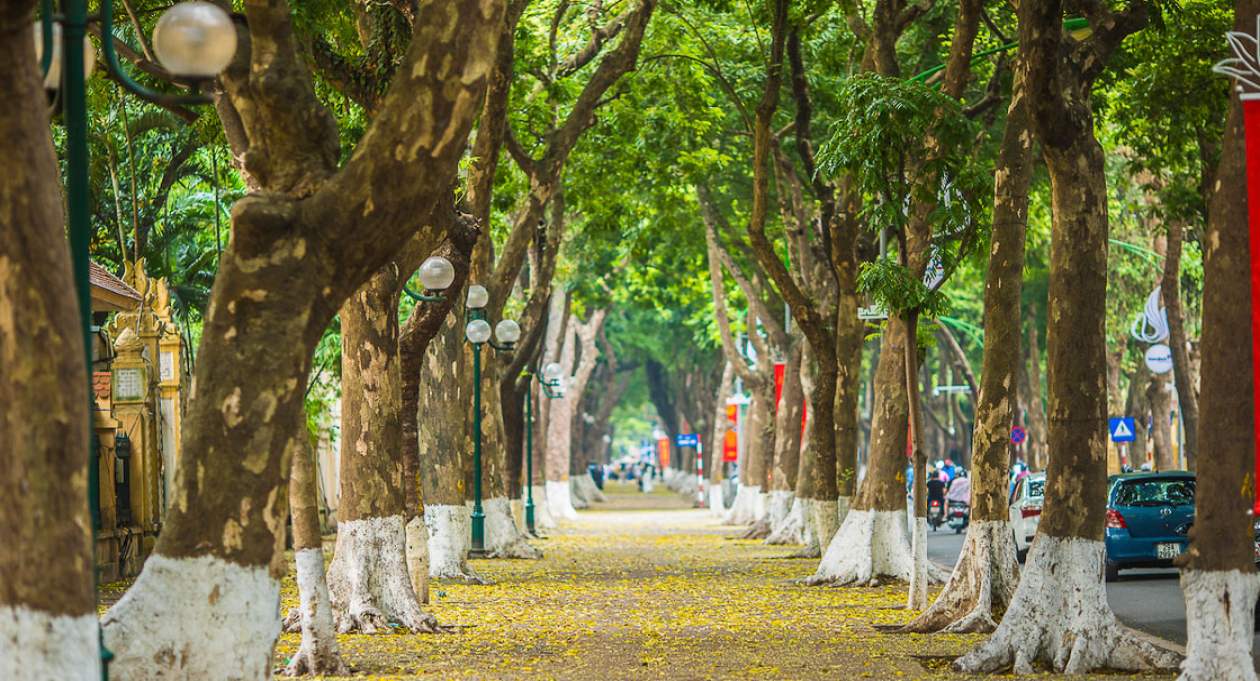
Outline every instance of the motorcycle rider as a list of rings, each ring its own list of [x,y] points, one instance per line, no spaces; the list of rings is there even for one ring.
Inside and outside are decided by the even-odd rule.
[[[926,484],[927,490],[927,498],[930,518],[930,509],[934,500],[938,502],[938,506],[942,508],[941,515],[942,523],[945,516],[944,511],[946,484],[946,477],[944,473],[939,471],[934,471],[929,476]]]
[[[965,470],[959,468],[957,472],[957,476],[950,484],[946,494],[945,511],[947,518],[949,511],[949,504],[954,504],[969,505],[971,484]]]

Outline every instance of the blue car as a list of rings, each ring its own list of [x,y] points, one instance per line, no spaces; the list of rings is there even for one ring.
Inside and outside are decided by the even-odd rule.
[[[1185,551],[1188,543],[1187,534],[1194,521],[1195,474],[1183,471],[1113,475],[1109,477],[1108,496],[1105,525],[1105,546],[1106,550],[1105,573],[1107,581],[1117,579],[1120,569],[1144,567],[1171,567],[1173,559]]]

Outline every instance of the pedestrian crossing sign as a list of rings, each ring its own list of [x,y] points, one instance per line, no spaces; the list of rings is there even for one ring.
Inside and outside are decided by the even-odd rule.
[[[1134,418],[1130,417],[1116,417],[1109,419],[1109,431],[1111,440],[1117,443],[1134,441],[1135,437],[1135,431]]]

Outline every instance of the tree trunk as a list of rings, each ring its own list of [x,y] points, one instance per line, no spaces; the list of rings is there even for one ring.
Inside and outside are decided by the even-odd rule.
[[[1017,70],[997,164],[993,224],[984,300],[985,338],[981,383],[978,393],[973,441],[970,521],[963,549],[951,576],[931,607],[904,628],[912,632],[946,631],[952,633],[990,632],[996,628],[995,620],[1009,607],[1020,573],[1010,538],[1011,532],[1007,511],[1010,431],[1022,359],[1021,318],[1020,311],[1028,206],[1028,193],[1032,170],[1032,143],[1021,75]]]
[[[82,328],[57,182],[58,170],[50,134],[44,93],[30,41],[34,2],[19,2],[0,8],[0,129],[6,140],[0,155],[6,166],[22,171],[0,174],[0,310],[0,442],[0,494],[5,500],[6,522],[0,524],[0,633],[6,652],[0,658],[0,677],[22,681],[49,679],[100,679],[99,638],[93,586],[92,516],[88,507],[89,428],[88,389]]]
[[[471,252],[478,234],[471,222],[459,218],[459,225],[452,230],[451,236],[437,253],[451,261],[456,275],[442,302],[430,302],[416,306],[399,333],[399,361],[401,380],[401,455],[403,467],[404,513],[408,569],[416,595],[421,603],[429,603],[430,560],[421,471],[419,422],[420,396],[424,361],[428,347],[450,314],[466,282]],[[456,219],[453,209],[447,214]]]
[[[309,448],[295,455],[289,486],[290,510],[300,606],[290,611],[285,622],[285,630],[301,629],[302,638],[300,646],[283,672],[287,676],[343,676],[349,674],[349,670],[339,650],[329,592],[325,575],[322,537],[320,532],[313,450]]]
[[[342,446],[337,545],[328,573],[328,583],[339,632],[359,631],[373,633],[391,630],[388,625],[395,622],[415,631],[436,631],[436,619],[422,611],[406,563],[402,445],[402,400],[399,352],[398,290],[418,265],[413,257],[383,268],[340,308],[342,336]]]
[[[1175,219],[1168,223],[1167,253],[1161,287],[1169,329],[1168,341],[1173,357],[1173,372],[1177,394],[1178,408],[1183,423],[1185,468],[1194,472],[1197,463],[1199,410],[1190,358],[1190,353],[1180,296],[1180,265],[1185,225]]]
[[[734,379],[734,369],[730,362],[725,362],[721,379],[715,395],[714,412],[706,446],[709,456],[705,463],[708,480],[708,508],[713,516],[724,516],[726,509],[722,483],[724,478],[724,458],[725,440],[729,425],[726,400],[730,396]]]
[[[1114,14],[1095,7],[1089,23],[1112,29],[1082,44],[1064,33],[1062,0],[1019,6],[1020,41],[1031,125],[1042,148],[1051,181],[1052,217],[1047,350],[1050,428],[1045,504],[1037,535],[1011,606],[991,637],[953,664],[960,671],[985,673],[1011,665],[1016,674],[1029,674],[1035,659],[1048,658],[1056,670],[1078,675],[1104,665],[1124,670],[1171,667],[1176,656],[1132,636],[1116,620],[1107,603],[1102,579],[1104,513],[1107,479],[1106,440],[1107,408],[1105,315],[1106,307],[1108,214],[1104,153],[1095,136],[1089,94],[1110,52],[1125,35],[1146,26],[1145,5],[1130,5],[1131,13]]]
[[[1048,429],[1042,389],[1040,361],[1040,347],[1036,322],[1036,302],[1030,302],[1026,324],[1028,337],[1027,356],[1025,362],[1027,381],[1020,381],[1021,390],[1027,385],[1025,394],[1027,399],[1023,400],[1027,414],[1027,437],[1029,456],[1027,463],[1033,471],[1042,471],[1048,463],[1047,433]]]
[[[917,310],[911,310],[902,317],[907,341],[904,349],[905,373],[907,385],[909,435],[914,474],[913,499],[914,507],[912,531],[913,566],[910,575],[906,609],[921,611],[927,609],[927,500],[926,496],[927,458],[923,428],[922,401],[918,378],[920,373],[919,368],[917,333],[919,315]]]
[[[1174,470],[1178,468],[1173,444],[1171,418],[1172,414],[1172,396],[1167,387],[1169,375],[1163,374],[1149,374],[1149,379],[1146,385],[1145,394],[1151,410],[1151,420],[1152,460],[1154,470]]]
[[[1211,423],[1201,422],[1200,440],[1207,455],[1197,475],[1196,513],[1189,552],[1179,559],[1187,608],[1187,656],[1182,666],[1184,681],[1230,678],[1244,680],[1257,679],[1252,660],[1253,618],[1260,582],[1254,569],[1252,511],[1255,494],[1255,430],[1252,321],[1239,311],[1252,309],[1254,280],[1249,276],[1249,250],[1247,184],[1242,105],[1236,93],[1232,92],[1216,188],[1210,202],[1204,252],[1204,267],[1201,400],[1204,413],[1211,415]],[[1233,30],[1250,33],[1260,4],[1255,0],[1238,0]]]
[[[561,380],[566,385],[563,398],[549,400],[551,404],[547,427],[546,452],[547,496],[550,512],[559,519],[575,520],[577,516],[572,504],[568,479],[574,419],[581,417],[579,406],[583,397],[586,385],[598,359],[595,338],[607,315],[607,308],[595,312],[584,322],[574,317],[562,346],[560,364],[564,371]],[[579,362],[576,357],[580,345],[582,355]]]
[[[232,238],[223,255],[207,309],[194,386],[190,391],[180,463],[162,533],[137,582],[104,618],[106,645],[116,654],[112,669],[121,678],[180,677],[262,679],[270,675],[274,645],[280,631],[279,580],[284,571],[285,524],[291,456],[306,449],[306,434],[300,431],[312,353],[334,312],[401,247],[453,180],[492,65],[503,4],[440,0],[423,6],[416,16],[411,43],[370,130],[339,168],[340,146],[333,116],[323,108],[297,49],[287,2],[246,3],[236,59],[220,77],[227,93],[216,101],[248,183],[258,190],[234,204]],[[443,71],[417,67],[439,61],[450,66]]]
[[[1150,415],[1150,404],[1146,391],[1150,378],[1150,373],[1143,359],[1139,357],[1134,370],[1129,376],[1128,394],[1125,407],[1125,415],[1133,417],[1135,425],[1134,440],[1126,445],[1128,452],[1128,462],[1136,469],[1149,461],[1148,452],[1148,428],[1151,424]],[[1144,352],[1144,347],[1138,349]]]
[[[781,529],[784,523],[788,522],[797,481],[802,437],[802,420],[804,416],[804,394],[801,382],[801,367],[804,341],[800,339],[793,343],[788,352],[775,427],[776,432],[769,493],[769,530],[767,538]]]

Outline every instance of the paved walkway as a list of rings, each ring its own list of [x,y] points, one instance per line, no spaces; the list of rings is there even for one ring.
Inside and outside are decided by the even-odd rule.
[[[435,585],[431,609],[443,624],[470,625],[458,635],[341,636],[342,649],[356,672],[372,678],[457,679],[849,679],[963,678],[944,669],[950,660],[981,639],[977,636],[884,634],[870,625],[903,623],[911,617],[904,609],[904,585],[872,589],[813,588],[793,583],[812,572],[817,561],[782,559],[790,550],[727,538],[736,533],[670,492],[642,495],[629,486],[613,490],[612,499],[536,543],[547,555],[542,561],[474,561],[475,570],[495,581],[493,586]],[[299,635],[284,635],[277,650],[278,664],[296,649]]]

